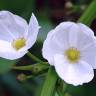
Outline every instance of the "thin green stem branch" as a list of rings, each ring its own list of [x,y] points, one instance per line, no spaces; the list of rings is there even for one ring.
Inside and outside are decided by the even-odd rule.
[[[33,72],[31,73],[35,75],[36,74],[41,74],[44,70],[44,73],[47,69],[48,71],[49,66],[45,61],[44,64],[40,63],[30,65],[24,66],[12,66],[14,67],[11,69],[17,70],[21,70],[30,71]]]
[[[43,61],[39,59],[39,58],[32,54],[33,53],[28,52],[27,54],[31,59],[36,61],[40,63],[43,63]]]

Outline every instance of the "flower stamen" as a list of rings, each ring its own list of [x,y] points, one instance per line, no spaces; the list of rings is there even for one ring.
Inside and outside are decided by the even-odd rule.
[[[15,40],[13,40],[12,45],[15,50],[19,50],[20,49],[26,45],[26,40],[23,38],[19,38]]]
[[[69,49],[65,51],[65,56],[66,54],[67,59],[70,63],[74,63],[78,62],[78,61],[80,57],[80,50],[79,52],[76,48],[73,47],[69,48]]]

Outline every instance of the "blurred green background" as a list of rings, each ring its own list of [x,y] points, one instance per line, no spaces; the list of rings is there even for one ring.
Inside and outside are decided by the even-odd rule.
[[[44,39],[45,39],[48,32],[49,31],[61,22],[66,21],[77,21],[78,19],[82,14],[88,6],[92,0],[0,0],[0,10],[6,10],[10,11],[15,14],[21,16],[27,20],[28,22],[32,13],[33,12],[36,16],[41,27],[38,37],[38,41],[30,50],[31,52],[42,59],[43,59],[41,53],[42,46]],[[27,75],[31,75],[31,72],[25,71],[12,70],[12,66],[16,65],[17,66],[21,66],[35,63],[26,56],[23,57],[23,58],[17,61],[10,61],[0,58],[0,96],[39,96],[39,93],[42,86],[42,83],[45,78],[45,76],[37,76],[33,78],[27,79],[29,80],[22,81],[19,77],[22,73]],[[71,85],[68,86],[68,94],[65,95],[68,96],[96,96],[96,76],[95,76],[94,80],[91,82],[82,86],[75,87]],[[96,29],[96,20],[93,20],[91,27],[94,31],[95,33]],[[44,95],[46,96],[46,94]]]

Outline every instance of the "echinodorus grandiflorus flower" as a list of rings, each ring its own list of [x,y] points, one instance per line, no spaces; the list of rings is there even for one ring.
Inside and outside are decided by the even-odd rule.
[[[12,60],[20,58],[25,55],[28,51],[28,49],[30,49],[33,45],[35,42],[36,41],[39,30],[40,27],[36,18],[33,13],[30,19],[29,24],[27,24],[26,20],[25,20],[21,17],[14,14],[8,11],[0,11],[0,57]]]
[[[54,29],[48,33],[46,40],[44,42],[42,52],[44,58],[48,60],[49,64],[54,66],[58,75],[62,79],[66,82],[70,84],[72,84],[76,86],[79,85],[83,85],[81,84],[86,83],[92,80],[94,76],[94,74],[93,69],[96,68],[96,39],[93,32],[90,28],[85,25],[81,23],[67,22],[63,22]]]

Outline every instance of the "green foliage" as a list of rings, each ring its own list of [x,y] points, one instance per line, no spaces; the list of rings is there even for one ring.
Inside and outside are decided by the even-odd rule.
[[[95,11],[96,5],[96,0],[93,0],[93,1],[89,6],[85,12],[80,18],[78,21],[79,22],[81,22],[89,26],[90,26],[90,25],[96,16],[96,9]]]
[[[0,74],[3,74],[9,71],[16,62],[17,61],[12,61],[0,58]]]
[[[42,89],[41,94],[40,96],[53,96],[56,84],[56,82],[58,78],[57,74],[56,73],[52,67],[50,67],[46,78]]]

